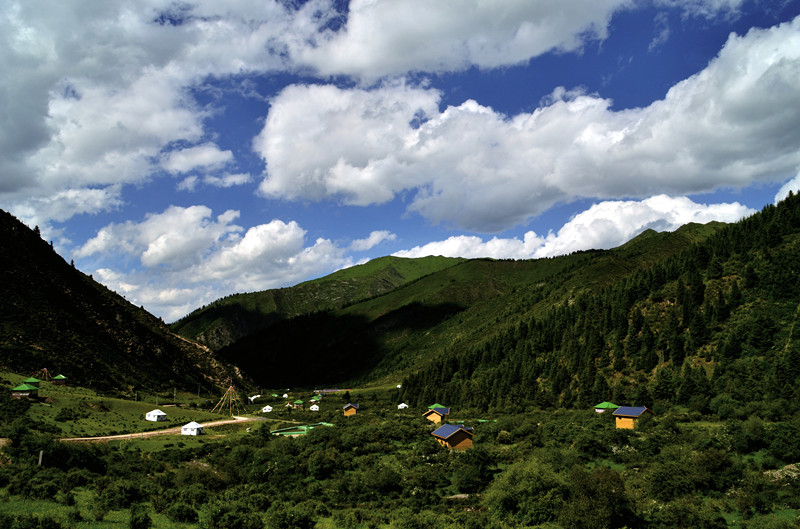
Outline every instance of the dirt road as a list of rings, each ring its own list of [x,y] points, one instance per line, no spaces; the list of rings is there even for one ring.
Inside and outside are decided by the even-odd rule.
[[[59,441],[68,442],[102,442],[126,439],[135,439],[151,437],[161,435],[173,435],[181,433],[181,426],[160,430],[156,430],[136,433],[91,437],[83,437],[63,438]],[[201,425],[207,428],[227,424],[249,422],[263,420],[258,418],[252,417],[236,416],[235,418],[208,422]]]

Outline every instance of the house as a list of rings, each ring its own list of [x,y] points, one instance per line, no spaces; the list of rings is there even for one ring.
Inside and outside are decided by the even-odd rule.
[[[301,400],[299,399],[295,401],[294,401],[292,405],[293,409],[303,409],[303,404],[305,403]]]
[[[61,374],[60,374],[52,378],[52,380],[53,384],[58,385],[66,385],[67,381],[67,377]]]
[[[145,418],[146,420],[155,422],[166,421],[167,419],[167,414],[159,409],[155,409],[146,413]]]
[[[604,401],[594,407],[596,413],[603,413],[607,410],[612,410],[617,409],[620,407],[610,402]]]
[[[319,409],[319,405],[315,404],[314,404],[310,406],[309,410],[313,412],[318,412],[320,408]]]
[[[23,379],[23,384],[26,384],[30,386],[36,387],[40,387],[40,380],[34,377],[30,377],[24,380]]]
[[[409,407],[408,404],[404,403],[402,403],[397,406],[397,409],[407,409]]]
[[[273,411],[273,410],[272,406],[266,405],[268,406],[265,406],[260,410],[264,413],[269,413]]]
[[[616,418],[616,428],[621,429],[634,429],[639,418],[640,418],[646,413],[655,414],[646,407],[642,406],[639,407],[621,406],[611,414]]]
[[[38,392],[39,388],[28,384],[24,383],[11,389],[11,398],[38,398]]]
[[[343,407],[343,410],[344,416],[351,416],[356,414],[359,408],[359,406],[360,405],[356,404],[349,403]]]
[[[461,425],[444,424],[431,433],[441,445],[451,449],[464,450],[473,446],[472,438],[474,434],[472,427],[465,427]]]
[[[432,422],[437,424],[447,420],[450,413],[450,408],[440,407],[436,407],[438,408],[433,408],[426,411],[423,416]]]
[[[204,433],[204,427],[200,424],[194,421],[193,421],[181,427],[181,435],[192,435],[196,436]]]

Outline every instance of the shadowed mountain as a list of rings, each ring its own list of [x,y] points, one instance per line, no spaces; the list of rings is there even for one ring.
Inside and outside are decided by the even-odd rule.
[[[0,313],[0,368],[29,374],[46,367],[52,373],[63,373],[71,381],[107,392],[130,393],[136,388],[158,389],[175,387],[196,390],[200,385],[210,389],[228,383],[235,373],[216,359],[208,349],[172,333],[160,319],[135,306],[67,263],[39,235],[37,230],[31,230],[7,212],[0,210],[0,267],[2,274]]]

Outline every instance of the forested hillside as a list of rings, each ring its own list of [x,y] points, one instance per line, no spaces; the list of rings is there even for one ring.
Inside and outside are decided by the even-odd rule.
[[[582,252],[556,258],[520,261],[483,259],[468,260],[427,275],[384,294],[335,310],[317,312],[281,321],[258,333],[246,337],[219,351],[224,358],[240,367],[262,385],[279,387],[374,382],[398,384],[406,375],[427,371],[429,364],[443,355],[471,350],[477,345],[515,330],[518,323],[531,317],[544,317],[555,306],[569,305],[580,295],[599,291],[697,244],[722,228],[722,224],[712,223],[707,225],[690,224],[672,233],[647,232],[615,250]]]
[[[404,396],[412,402],[440,401],[464,407],[520,409],[525,406],[585,407],[606,399],[621,404],[656,406],[680,403],[698,411],[711,410],[722,417],[734,415],[745,417],[757,411],[762,416],[783,416],[797,411],[800,395],[800,330],[797,325],[800,297],[800,196],[791,197],[735,224],[724,227],[704,241],[672,257],[632,273],[628,278],[600,289],[579,294],[540,313],[528,310],[522,299],[502,317],[516,322],[472,344],[460,343],[423,370],[408,376],[403,382]]]
[[[33,373],[45,368],[52,372],[65,374],[72,382],[114,393],[131,393],[136,388],[180,388],[197,389],[198,385],[212,388],[228,383],[235,373],[216,359],[211,351],[171,333],[164,323],[141,308],[136,307],[68,264],[38,234],[4,211],[0,210],[0,269],[2,273],[0,316],[0,368],[21,373]]]

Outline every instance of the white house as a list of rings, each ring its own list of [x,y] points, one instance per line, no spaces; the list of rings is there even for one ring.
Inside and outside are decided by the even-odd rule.
[[[310,406],[309,410],[314,412],[319,411],[319,406],[316,404],[314,404]]]
[[[145,418],[146,420],[151,421],[157,422],[162,421],[167,421],[167,414],[159,409],[155,409],[151,411],[146,413]]]
[[[181,427],[181,435],[199,435],[203,433],[204,427],[200,424],[193,421]]]
[[[404,403],[402,403],[397,406],[397,409],[404,409],[408,408],[408,404]]]
[[[266,405],[268,406],[265,406],[260,410],[264,413],[269,413],[273,411],[273,410],[272,406]]]

